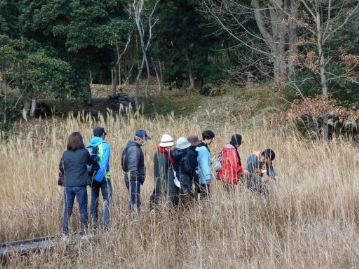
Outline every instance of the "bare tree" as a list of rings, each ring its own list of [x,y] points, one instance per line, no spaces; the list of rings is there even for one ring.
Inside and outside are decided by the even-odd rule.
[[[302,28],[308,31],[309,37],[304,43],[304,45],[311,45],[315,48],[316,54],[313,49],[308,53],[305,61],[306,65],[312,72],[314,76],[318,74],[320,79],[320,85],[322,90],[322,94],[326,96],[328,95],[328,79],[334,75],[329,73],[326,67],[331,62],[331,58],[325,53],[327,45],[331,38],[347,24],[352,16],[357,13],[359,6],[359,0],[351,1],[337,1],[332,0],[322,1],[300,0],[300,3],[304,6],[303,14],[297,20],[297,24]],[[338,49],[337,54],[340,53]],[[334,76],[336,80],[338,77]]]
[[[294,67],[293,56],[296,52],[296,45],[295,41],[297,37],[296,25],[294,19],[297,16],[299,4],[297,0],[271,0],[267,1],[251,0],[251,6],[246,6],[235,0],[225,0],[220,2],[213,0],[203,0],[203,5],[208,13],[215,19],[222,29],[243,46],[251,49],[258,53],[265,55],[273,64],[273,72],[275,81],[284,82],[290,81],[294,74]],[[258,29],[251,28],[246,22],[254,18]]]
[[[133,29],[132,26],[129,30],[128,35],[126,42],[122,51],[120,51],[120,47],[118,43],[116,43],[117,61],[116,63],[118,68],[118,84],[121,85],[122,81],[122,72],[121,68],[122,62],[123,57],[127,51],[130,45],[132,38],[133,33]],[[113,95],[117,94],[115,93],[117,92],[113,92]]]
[[[148,97],[148,90],[150,75],[150,67],[147,54],[151,43],[152,36],[152,32],[153,28],[158,21],[159,20],[153,17],[160,0],[156,0],[153,6],[149,9],[150,11],[148,16],[146,29],[144,23],[144,18],[147,14],[146,15],[145,0],[133,0],[132,8],[133,8],[134,19],[137,29],[142,57],[141,63],[139,66],[138,73],[136,77],[136,96],[135,98],[136,108],[138,108],[138,99],[140,92],[140,81],[144,65],[146,66],[147,75],[147,79],[145,85],[144,92],[146,97]]]

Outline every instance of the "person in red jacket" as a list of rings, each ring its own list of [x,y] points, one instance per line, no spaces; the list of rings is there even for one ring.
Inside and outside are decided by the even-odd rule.
[[[234,186],[238,184],[239,180],[239,175],[244,174],[246,169],[242,166],[240,157],[238,151],[238,149],[242,142],[242,138],[240,134],[236,134],[232,136],[229,144],[225,145],[221,153],[222,155],[220,163],[220,167],[217,172],[217,179],[222,181],[224,184],[224,188],[228,191],[234,188]]]

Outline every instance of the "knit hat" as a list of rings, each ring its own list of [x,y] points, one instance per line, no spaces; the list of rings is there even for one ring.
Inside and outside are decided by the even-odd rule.
[[[198,137],[198,136],[193,135],[188,137],[187,136],[187,140],[191,143],[191,146],[197,146],[201,143]]]
[[[174,145],[173,137],[167,134],[163,134],[165,135],[162,135],[161,140],[159,146],[162,147],[169,147]]]
[[[190,142],[188,141],[186,137],[181,137],[177,139],[176,144],[176,148],[179,149],[185,149],[191,146]]]

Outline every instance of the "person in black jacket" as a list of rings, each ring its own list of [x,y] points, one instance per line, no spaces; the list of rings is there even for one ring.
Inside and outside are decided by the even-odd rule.
[[[72,212],[75,196],[77,199],[79,204],[80,218],[81,220],[83,233],[87,233],[88,227],[88,215],[87,206],[88,202],[87,195],[87,191],[86,187],[90,184],[90,177],[87,170],[87,165],[92,165],[93,161],[90,156],[84,145],[82,135],[78,132],[73,132],[68,139],[67,149],[63,154],[59,166],[60,172],[64,174],[64,195],[65,205],[62,228],[63,236],[66,237],[69,232],[69,220]]]
[[[170,153],[171,148],[174,146],[174,142],[172,136],[164,134],[154,155],[154,172],[155,184],[154,188],[153,193],[150,198],[150,205],[151,209],[158,209],[160,205],[167,202],[169,197],[170,191],[169,193],[170,187],[174,179],[173,164],[173,159]]]
[[[151,139],[147,134],[145,130],[137,130],[135,133],[134,139],[129,141],[126,147],[123,152],[122,157],[122,168],[125,173],[124,177],[126,186],[129,191],[130,195],[130,211],[139,211],[141,203],[140,200],[140,186],[144,183],[146,175],[146,171],[143,152],[141,148],[143,146],[146,144],[147,140]]]
[[[193,135],[188,137],[187,138],[191,145],[188,150],[188,158],[191,168],[190,176],[192,185],[196,186],[195,187],[194,196],[195,200],[198,200],[198,195],[200,186],[199,182],[198,169],[198,152],[196,151],[196,147],[201,144],[201,142],[198,137],[198,136]]]
[[[180,200],[182,205],[186,206],[190,203],[193,197],[193,189],[192,191],[193,186],[191,176],[191,167],[189,159],[188,150],[191,145],[186,137],[181,137],[177,139],[175,149],[171,153],[172,158],[173,156],[174,161],[175,181],[173,182],[178,182],[174,188],[171,188],[171,199],[173,204],[176,205],[179,203],[178,195],[180,192]]]

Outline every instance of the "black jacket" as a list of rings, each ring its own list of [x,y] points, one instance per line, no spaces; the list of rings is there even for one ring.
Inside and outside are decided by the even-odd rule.
[[[183,160],[186,154],[187,149],[178,149],[176,148],[171,151],[171,155],[174,160],[174,162],[173,167],[177,175],[179,175],[182,173],[184,173]]]
[[[138,181],[142,184],[144,183],[146,175],[146,171],[145,167],[144,158],[143,152],[141,146],[137,143],[135,141],[131,140],[132,141],[129,141],[123,153],[122,160],[123,169],[126,173],[125,174],[125,180]]]
[[[198,177],[197,176],[198,162],[197,157],[198,159],[198,152],[196,151],[196,147],[192,147],[192,145],[186,152],[190,169],[190,170],[188,173],[188,175],[192,178]]]
[[[160,152],[156,152],[154,155],[154,175],[155,179],[159,179],[162,181],[168,182],[173,179],[173,170],[168,157],[166,154]]]
[[[80,187],[88,185],[91,183],[89,175],[87,169],[87,165],[91,165],[93,162],[88,152],[84,147],[75,151],[65,151],[60,161],[59,166],[60,171],[64,173],[64,187]]]

